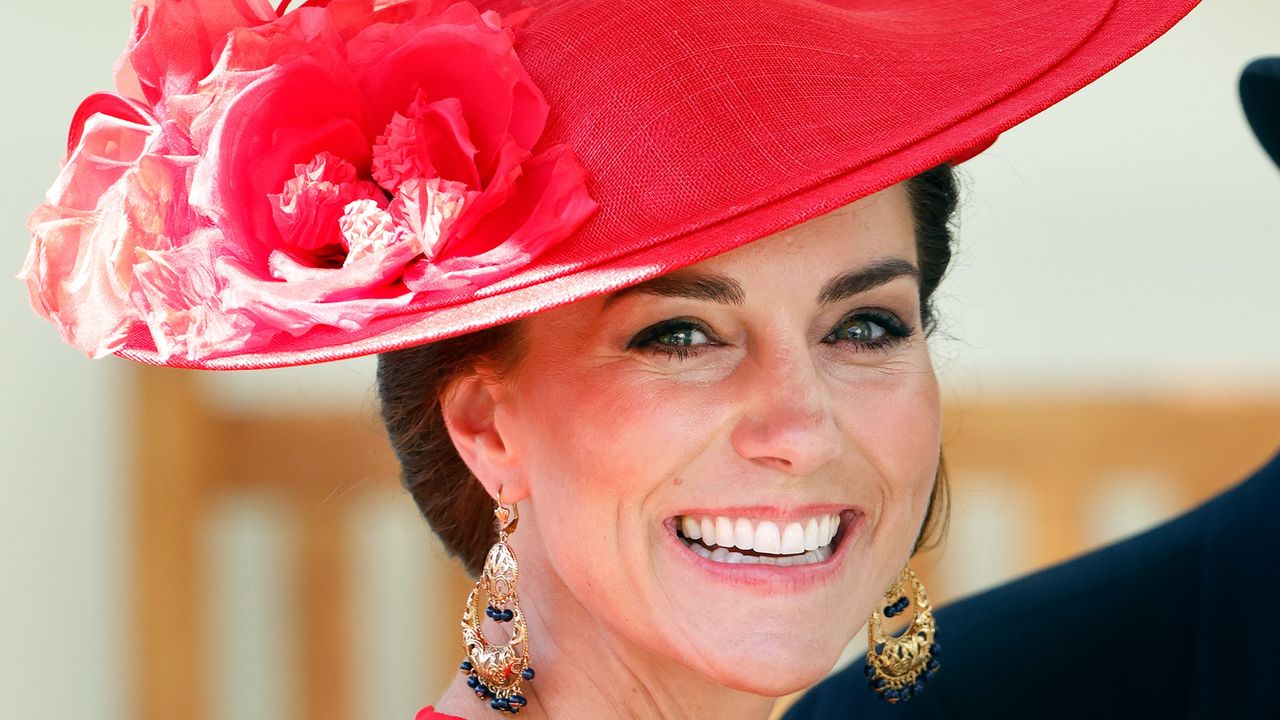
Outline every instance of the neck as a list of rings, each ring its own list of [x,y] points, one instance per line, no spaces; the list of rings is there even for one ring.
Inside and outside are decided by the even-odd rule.
[[[529,630],[531,663],[537,674],[534,680],[523,683],[521,692],[530,702],[518,715],[526,720],[602,717],[626,719],[703,720],[764,720],[769,717],[776,699],[739,691],[714,682],[687,669],[626,642],[576,601],[564,586],[540,586],[522,573],[520,595]],[[490,708],[487,700],[478,699],[459,672],[438,704],[437,711],[472,720],[497,720],[506,715]]]

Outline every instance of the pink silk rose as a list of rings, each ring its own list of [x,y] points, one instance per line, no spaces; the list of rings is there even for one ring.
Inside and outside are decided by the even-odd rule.
[[[281,333],[299,336],[320,325],[353,331],[419,301],[451,297],[505,278],[575,230],[597,209],[585,188],[585,171],[566,145],[532,153],[545,125],[549,108],[514,54],[512,27],[464,2],[446,7],[432,1],[315,0],[281,17],[251,0],[155,0],[135,9],[139,28],[118,69],[121,96],[100,95],[83,106],[72,134],[74,148],[47,200],[28,222],[34,242],[24,271],[35,308],[58,325],[65,339],[95,356],[117,351],[133,323],[145,323],[160,355],[200,359],[260,349]]]
[[[118,97],[103,94],[92,96],[83,103],[72,130],[74,147],[46,198],[48,202],[35,210],[27,224],[34,239],[20,277],[26,280],[33,307],[57,326],[65,340],[97,358],[119,350],[136,315],[130,297],[134,282],[134,266],[140,250],[172,248],[171,238],[184,236],[192,219],[185,202],[187,173],[193,158],[166,155],[167,144],[160,126],[144,111]]]

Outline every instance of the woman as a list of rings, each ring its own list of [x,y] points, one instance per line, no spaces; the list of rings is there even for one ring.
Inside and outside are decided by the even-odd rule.
[[[406,484],[436,531],[479,579],[463,615],[463,672],[424,718],[489,716],[494,710],[537,717],[767,717],[776,697],[813,684],[869,616],[911,615],[911,633],[875,644],[873,688],[890,702],[910,698],[940,665],[927,596],[905,564],[942,510],[937,386],[925,344],[930,300],[949,260],[952,165],[987,147],[999,133],[1092,81],[1168,29],[1194,2],[958,3],[551,2],[534,7],[360,0],[312,1],[288,14],[261,1],[141,3],[114,93],[91,96],[73,119],[69,158],[46,203],[32,216],[33,247],[24,271],[34,306],[82,351],[180,367],[227,370],[274,367],[380,353],[379,388]]]

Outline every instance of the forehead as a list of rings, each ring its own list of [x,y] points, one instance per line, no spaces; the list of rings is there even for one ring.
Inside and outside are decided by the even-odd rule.
[[[771,274],[785,269],[810,270],[824,275],[852,268],[872,260],[887,258],[900,258],[917,266],[914,226],[907,192],[901,183],[799,224],[687,267],[677,272],[694,274],[709,273],[740,275],[762,272]]]

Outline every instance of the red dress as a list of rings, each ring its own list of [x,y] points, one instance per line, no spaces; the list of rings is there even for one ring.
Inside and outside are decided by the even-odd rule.
[[[419,711],[414,720],[463,720],[455,716],[442,714],[435,712],[432,706],[428,706]]]

